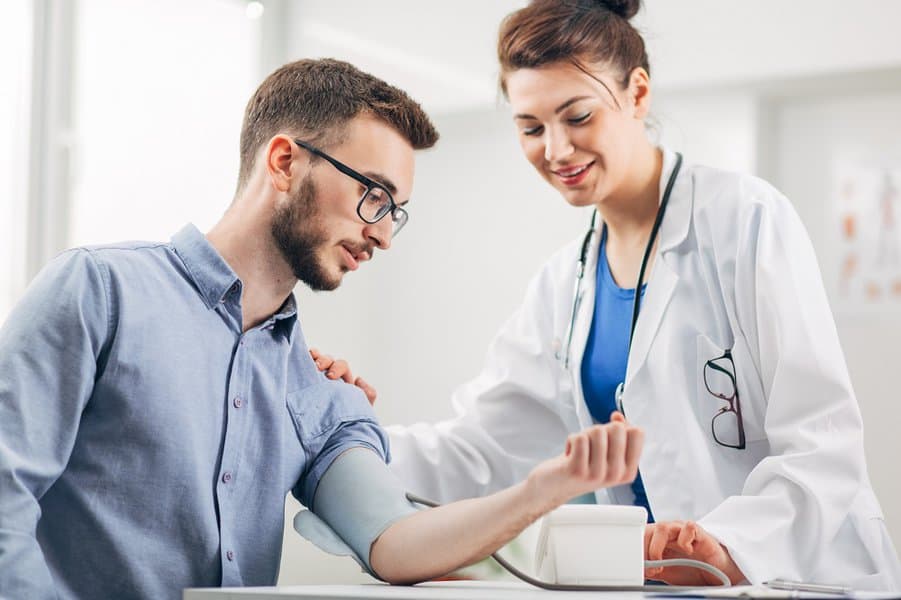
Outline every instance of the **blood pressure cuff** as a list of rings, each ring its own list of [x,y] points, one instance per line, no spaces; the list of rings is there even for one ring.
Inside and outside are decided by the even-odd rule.
[[[379,579],[370,566],[370,550],[373,543],[390,525],[419,510],[406,499],[405,490],[400,481],[376,453],[366,448],[354,448],[345,452],[336,459],[321,478],[314,496],[312,509],[299,512],[294,519],[294,529],[324,552],[341,556],[351,556],[370,574]]]

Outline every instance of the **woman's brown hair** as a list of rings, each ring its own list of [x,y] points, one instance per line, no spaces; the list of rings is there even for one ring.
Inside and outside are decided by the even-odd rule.
[[[638,66],[651,74],[643,38],[628,21],[639,11],[641,0],[532,0],[527,6],[508,15],[501,23],[498,41],[498,57],[501,69],[499,86],[506,95],[506,75],[518,69],[535,68],[559,62],[569,62],[590,75],[586,64],[603,65],[618,71],[622,88],[627,87],[630,74]]]

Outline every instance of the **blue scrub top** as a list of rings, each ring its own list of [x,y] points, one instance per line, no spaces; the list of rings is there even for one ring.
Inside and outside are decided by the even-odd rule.
[[[625,378],[627,365],[632,312],[636,289],[625,289],[618,286],[612,277],[606,255],[606,228],[604,228],[600,245],[597,271],[596,297],[593,317],[588,339],[581,366],[581,377],[585,401],[594,421],[601,424],[609,422],[611,413],[616,410],[615,393],[618,386]],[[653,516],[640,474],[631,485],[635,497],[633,505],[645,507],[648,512],[648,522],[654,522]],[[640,290],[643,296],[646,285]]]

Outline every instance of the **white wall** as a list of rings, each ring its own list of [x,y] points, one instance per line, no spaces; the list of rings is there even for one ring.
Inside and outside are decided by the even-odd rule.
[[[694,89],[755,81],[875,69],[901,64],[901,45],[898,41],[897,27],[901,20],[901,3],[896,0],[858,0],[852,3],[841,0],[646,0],[645,7],[636,20],[648,43],[653,78],[658,89],[681,88]]]

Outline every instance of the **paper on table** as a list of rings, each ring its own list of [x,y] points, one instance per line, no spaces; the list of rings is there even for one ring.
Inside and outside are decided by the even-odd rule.
[[[647,593],[645,597],[665,598],[756,598],[767,599],[838,600],[850,598],[856,600],[901,600],[901,594],[888,592],[856,591],[849,595],[807,592],[774,589],[761,585],[746,585],[744,586],[734,586],[726,588],[712,587],[708,589],[698,588],[691,590],[665,592],[665,588],[659,593]]]

